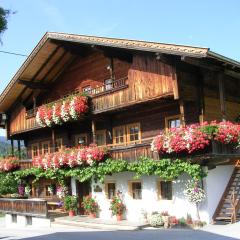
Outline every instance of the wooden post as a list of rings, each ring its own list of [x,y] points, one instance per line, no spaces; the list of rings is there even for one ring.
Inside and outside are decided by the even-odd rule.
[[[224,81],[224,77],[223,73],[219,73],[218,77],[219,89],[220,104],[222,119],[224,121],[226,121],[226,111],[225,92]]]
[[[33,96],[33,107],[34,115],[36,112],[36,98],[37,97]]]
[[[96,143],[96,124],[95,120],[92,120],[92,137],[93,143],[97,144]]]
[[[18,142],[18,156],[20,160],[21,158],[21,151],[20,140],[16,141]]]
[[[11,137],[11,155],[14,156],[14,141]]]
[[[179,101],[180,113],[181,119],[180,120],[182,125],[185,126],[185,119],[184,106],[184,102],[181,98]]]
[[[202,76],[199,76],[198,83],[198,97],[199,113],[199,122],[202,123],[204,122],[205,107],[204,96],[204,76],[200,75]]]
[[[55,131],[56,130],[52,129],[52,147],[54,153],[55,151]]]

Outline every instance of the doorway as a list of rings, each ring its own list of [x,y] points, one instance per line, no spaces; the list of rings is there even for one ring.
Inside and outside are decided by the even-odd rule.
[[[83,197],[88,196],[91,192],[91,186],[89,181],[87,182],[81,182],[77,181],[76,183],[77,191],[77,195],[79,200],[78,213],[78,214],[83,215],[84,215],[84,210],[82,206]]]

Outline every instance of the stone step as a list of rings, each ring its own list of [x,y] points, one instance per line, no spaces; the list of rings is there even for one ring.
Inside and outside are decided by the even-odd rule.
[[[74,217],[73,217],[72,221],[70,217],[63,217],[59,218],[56,218],[54,222],[52,222],[52,226],[57,225],[76,226],[74,227],[88,228],[106,230],[140,230],[143,228],[148,226],[148,224],[138,223],[131,223],[125,220],[117,222],[118,221],[106,221],[99,219],[87,219],[89,218],[82,219]]]

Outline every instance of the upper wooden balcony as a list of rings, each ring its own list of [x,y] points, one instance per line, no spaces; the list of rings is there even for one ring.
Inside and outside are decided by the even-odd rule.
[[[110,81],[109,83],[101,85],[86,92],[90,97],[91,111],[92,114],[97,114],[108,111],[114,111],[114,110],[151,100],[155,100],[155,99],[173,96],[173,84],[163,84],[159,83],[154,86],[147,86],[133,85],[127,76],[118,80]],[[12,113],[10,120],[10,136],[24,132],[30,131],[36,129],[41,128],[36,121],[36,116],[37,108],[28,110],[22,106]],[[81,93],[78,89],[73,92],[76,93]]]

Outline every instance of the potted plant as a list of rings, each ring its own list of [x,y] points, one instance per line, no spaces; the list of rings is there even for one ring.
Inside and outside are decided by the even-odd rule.
[[[167,211],[163,211],[162,213],[161,211],[161,215],[164,223],[164,228],[169,228],[170,226],[170,217]]]
[[[75,214],[77,210],[77,198],[78,197],[74,196],[67,195],[64,199],[64,206],[67,211],[69,211],[69,216],[71,217],[75,216]]]
[[[91,195],[84,197],[83,198],[82,206],[84,209],[86,214],[87,214],[92,218],[96,218],[97,214],[99,211],[99,206],[95,199],[91,197]]]
[[[118,192],[117,195],[112,198],[110,205],[110,210],[112,211],[112,215],[117,217],[117,221],[121,221],[122,219],[123,212],[125,211],[126,207],[123,203],[123,202],[120,196],[120,192]]]

